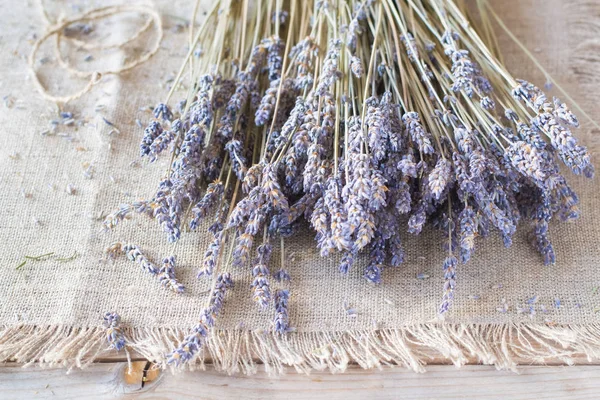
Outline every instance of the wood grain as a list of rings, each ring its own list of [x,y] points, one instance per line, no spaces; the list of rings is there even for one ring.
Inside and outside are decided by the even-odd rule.
[[[134,362],[134,372],[127,373],[126,363],[95,364],[84,370],[76,370],[67,375],[64,369],[43,369],[36,366],[24,369],[14,364],[8,364],[0,368],[0,399],[107,399],[130,398],[132,394],[138,399],[284,399],[345,400],[371,398],[384,399],[400,398],[405,399],[496,399],[535,400],[548,398],[557,399],[600,399],[600,366],[545,367],[541,366],[522,366],[519,374],[505,371],[496,371],[493,367],[481,366],[466,366],[460,369],[449,366],[429,366],[427,374],[418,374],[399,368],[384,368],[378,371],[366,371],[353,365],[346,373],[333,375],[327,372],[318,372],[307,376],[291,372],[275,379],[262,372],[252,376],[228,376],[210,368],[206,371],[187,372],[174,375],[168,372],[153,371],[147,362]]]

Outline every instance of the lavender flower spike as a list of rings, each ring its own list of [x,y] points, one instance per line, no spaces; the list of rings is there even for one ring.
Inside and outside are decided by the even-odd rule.
[[[151,263],[141,251],[138,246],[131,244],[126,244],[123,249],[128,259],[141,265],[142,269],[149,273],[154,275],[158,274],[159,270],[153,263]]]
[[[444,293],[442,303],[440,306],[439,313],[442,314],[448,311],[451,303],[454,297],[455,280],[456,268],[458,262],[455,256],[448,256],[445,260],[443,265],[445,282],[444,285]]]
[[[184,293],[184,286],[176,279],[175,272],[175,264],[176,260],[175,256],[171,256],[167,257],[163,260],[163,265],[159,272],[158,278],[162,285],[168,288],[176,293]]]
[[[110,347],[115,349],[119,351],[125,347],[126,341],[124,336],[120,328],[120,317],[117,313],[113,312],[107,312],[103,318],[103,325],[106,330],[105,335]]]
[[[429,177],[429,188],[433,196],[437,200],[439,200],[441,195],[444,191],[450,180],[451,168],[451,162],[441,156],[436,164]]]
[[[289,326],[288,303],[289,299],[289,290],[278,290],[275,295],[275,306],[276,312],[274,320],[274,330],[279,333],[283,334],[289,331],[290,327]]]
[[[214,326],[216,317],[220,314],[224,301],[227,290],[233,287],[233,282],[229,273],[223,273],[218,276],[209,301],[209,306],[202,312],[199,323],[192,329],[192,333],[185,337],[183,341],[174,351],[167,356],[167,363],[179,366],[192,360],[197,354],[204,344],[210,328]]]

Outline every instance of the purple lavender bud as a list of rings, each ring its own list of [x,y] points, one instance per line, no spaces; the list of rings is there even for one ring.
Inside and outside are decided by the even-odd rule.
[[[339,58],[340,56],[341,40],[337,39],[332,39],[329,43],[328,50],[323,65],[316,91],[318,95],[322,96],[329,92],[334,83],[340,78],[341,74],[338,68]]]
[[[349,270],[353,264],[354,263],[355,255],[353,252],[348,252],[346,253],[345,253],[339,266],[339,271],[344,274],[347,274]]]
[[[286,269],[280,268],[277,272],[273,274],[273,277],[279,282],[291,281],[291,277],[289,273]]]
[[[103,325],[105,329],[105,336],[111,348],[113,348],[118,351],[124,348],[126,344],[125,338],[120,328],[120,324],[121,318],[117,313],[113,312],[107,312],[103,318]]]
[[[371,247],[370,258],[370,262],[365,269],[364,277],[369,281],[373,283],[377,284],[381,283],[381,269],[382,265],[385,261],[385,242],[379,233],[375,240],[372,241]]]
[[[390,259],[390,267],[398,267],[404,262],[405,256],[400,237],[399,232],[395,232],[388,240],[388,246],[390,249],[389,251],[391,256]]]
[[[201,269],[199,271],[197,277],[199,278],[203,276],[211,276],[214,269],[217,263],[218,257],[220,252],[221,238],[220,232],[218,235],[215,235],[215,239],[210,243],[207,250],[205,251]]]
[[[460,234],[459,232],[460,248],[462,262],[465,263],[469,260],[474,250],[475,242],[475,238],[478,232],[478,226],[475,212],[473,210],[468,204],[461,213],[459,218],[460,222]]]
[[[167,121],[171,121],[173,117],[173,115],[170,109],[167,105],[163,103],[159,103],[156,107],[153,112],[154,118],[158,119],[162,117],[162,119]]]
[[[150,150],[148,154],[151,161],[155,161],[158,155],[167,148],[169,144],[173,141],[176,135],[175,131],[169,130],[163,130],[154,140],[150,146]]]
[[[351,245],[350,233],[346,214],[341,201],[341,190],[339,178],[334,178],[332,177],[329,182],[328,187],[325,193],[324,201],[331,219],[331,239],[334,245],[339,251],[348,250],[350,249]]]
[[[400,38],[406,49],[406,52],[410,61],[415,63],[419,58],[419,52],[417,46],[416,41],[411,33],[409,32],[405,35],[401,35]]]
[[[128,259],[139,264],[142,268],[142,269],[151,274],[154,275],[158,274],[159,270],[153,263],[151,263],[141,251],[138,246],[131,244],[126,244],[123,248],[123,250],[126,255]]]
[[[415,162],[414,157],[411,153],[406,155],[403,155],[401,161],[398,162],[397,168],[401,171],[404,176],[416,178],[417,176],[417,166]]]
[[[264,95],[261,100],[260,104],[257,109],[255,115],[255,124],[258,126],[262,126],[268,123],[271,118],[276,102],[278,90],[280,85],[279,80],[272,80],[269,87],[266,91]]]
[[[230,98],[233,94],[235,90],[235,81],[228,79],[226,80],[221,80],[219,85],[214,92],[212,102],[212,106],[213,110],[217,110],[225,106]]]
[[[508,148],[505,155],[512,165],[522,174],[532,179],[535,183],[541,187],[543,187],[546,176],[542,168],[543,160],[537,148],[523,141],[518,141],[511,144]]]
[[[364,67],[362,61],[359,57],[355,56],[352,56],[350,60],[350,69],[352,73],[353,73],[355,77],[360,79],[364,74]]]
[[[267,62],[269,73],[269,80],[272,81],[280,79],[281,75],[282,62],[282,58],[281,54],[283,51],[284,43],[278,36],[274,36],[266,41],[267,45]]]
[[[424,154],[433,154],[434,150],[431,141],[431,135],[425,131],[421,123],[419,118],[419,114],[415,112],[409,112],[402,115],[402,120],[405,125],[406,132],[418,146],[420,152]]]
[[[400,182],[397,189],[396,194],[396,201],[394,206],[398,214],[408,214],[411,210],[411,196],[410,189],[409,185],[405,182]]]
[[[441,195],[446,188],[450,180],[451,174],[451,162],[442,157],[438,159],[435,167],[429,176],[429,188],[433,196],[437,200],[439,200]]]
[[[206,127],[210,126],[213,118],[213,110],[212,108],[213,104],[211,100],[210,93],[212,88],[213,76],[209,74],[205,74],[199,78],[199,89],[196,102],[190,107],[190,122],[193,124],[200,124]]]
[[[419,235],[426,221],[426,213],[425,204],[421,201],[417,209],[413,213],[409,219],[408,223],[409,227],[408,232],[412,234]]]
[[[275,309],[274,326],[274,330],[278,333],[283,334],[289,331],[289,317],[288,313],[289,291],[287,290],[278,290],[275,294]]]
[[[243,154],[244,154],[244,151],[242,143],[240,140],[234,138],[227,142],[225,146],[225,150],[229,153],[230,160],[232,168],[239,180],[243,180],[245,173],[247,169],[246,165],[247,161]]]
[[[185,288],[176,278],[175,273],[175,264],[176,260],[174,255],[163,259],[163,264],[159,272],[158,277],[162,285],[168,288],[176,293],[183,293]]]
[[[254,290],[253,298],[255,302],[257,302],[261,308],[266,309],[271,299],[271,292],[269,283],[267,278],[269,274],[269,270],[265,264],[256,264],[253,269],[253,281],[251,286]]]
[[[457,261],[456,257],[450,256],[445,259],[443,267],[444,271],[444,277],[445,281],[444,286],[444,293],[442,303],[440,306],[439,313],[442,314],[448,311],[454,297],[455,280]]]
[[[480,99],[480,103],[481,107],[487,110],[493,110],[495,107],[495,102],[490,97],[486,96],[485,96]]]
[[[163,131],[162,125],[157,121],[153,121],[145,128],[144,133],[142,140],[140,144],[140,153],[141,157],[149,155],[151,151],[150,147],[155,140]]]
[[[368,128],[368,141],[370,150],[377,161],[380,161],[386,157],[388,145],[389,133],[391,130],[389,123],[389,108],[385,106],[378,104],[378,100],[374,97],[370,97],[367,101],[368,108],[365,120]]]
[[[286,197],[282,194],[281,188],[278,182],[276,173],[277,173],[276,169],[272,164],[268,164],[264,167],[263,174],[263,178],[262,189],[266,198],[270,200],[270,204],[274,209],[279,210],[286,211],[289,207]]]
[[[233,265],[237,267],[243,267],[247,265],[249,260],[250,254],[254,239],[253,235],[248,233],[244,233],[238,237],[233,253]]]
[[[296,77],[294,83],[295,90],[302,90],[311,87],[313,84],[313,75],[312,70],[313,64],[313,60],[316,56],[318,52],[318,49],[312,38],[309,36],[300,41],[296,46],[294,46],[290,52],[290,57],[294,59],[294,67],[296,70]]]
[[[566,124],[570,125],[574,127],[579,127],[579,122],[577,117],[571,111],[566,104],[562,103],[556,96],[553,100],[555,108],[553,113],[557,119]]]
[[[271,20],[272,24],[277,24],[284,25],[289,15],[288,11],[281,10],[278,12],[274,11],[271,16]]]
[[[214,326],[215,317],[220,314],[224,301],[227,290],[234,286],[229,273],[222,273],[217,278],[214,290],[212,291],[208,307],[202,312],[199,323],[193,329],[191,334],[185,337],[178,347],[167,356],[167,363],[172,365],[179,366],[193,360],[206,341],[206,337],[210,328]]]

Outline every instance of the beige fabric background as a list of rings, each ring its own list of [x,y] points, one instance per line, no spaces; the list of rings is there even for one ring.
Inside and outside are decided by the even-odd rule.
[[[105,311],[117,311],[128,328],[171,328],[180,332],[192,326],[204,305],[210,282],[194,277],[208,239],[197,234],[184,234],[176,247],[167,243],[159,225],[140,216],[118,227],[113,233],[102,233],[99,216],[115,209],[120,203],[151,196],[166,165],[165,158],[153,165],[138,161],[138,143],[142,133],[135,120],[147,123],[151,115],[139,108],[154,104],[166,95],[166,81],[174,75],[186,50],[187,32],[176,27],[191,14],[192,1],[175,0],[155,2],[164,17],[165,37],[157,55],[144,65],[120,77],[107,77],[89,94],[65,108],[86,124],[79,127],[59,127],[57,133],[68,135],[41,136],[55,117],[53,105],[42,99],[33,86],[25,63],[34,38],[47,28],[37,3],[3,0],[0,4],[0,95],[9,96],[0,107],[0,277],[0,324],[7,328],[24,326],[98,327]],[[600,283],[600,199],[598,179],[591,182],[569,177],[581,198],[582,217],[577,223],[552,226],[558,264],[547,268],[525,239],[525,228],[511,249],[504,249],[499,238],[480,241],[473,261],[458,267],[456,299],[447,321],[463,324],[551,323],[584,325],[600,323],[600,295],[592,292]],[[366,331],[426,323],[435,320],[443,286],[442,260],[438,232],[427,231],[420,239],[404,234],[408,261],[399,269],[384,269],[382,285],[372,286],[362,278],[362,266],[354,267],[348,276],[338,274],[336,259],[322,259],[315,253],[312,238],[288,241],[287,250],[296,254],[296,261],[286,266],[291,274],[290,323],[300,332]],[[510,27],[587,112],[599,120],[600,32],[600,3],[589,0],[497,0],[492,3]],[[178,257],[178,274],[188,290],[179,297],[161,288],[159,283],[123,257],[113,263],[101,262],[103,249],[116,239],[136,243],[155,261],[174,252]],[[269,329],[273,310],[261,312],[250,300],[250,270],[232,272],[237,284],[217,324],[222,329]],[[544,79],[504,33],[498,31],[508,67],[515,75],[543,85]],[[91,6],[90,2],[45,1],[51,15],[72,15]],[[51,252],[67,257],[76,250],[81,256],[70,262],[45,261],[31,262],[15,271],[24,256]],[[600,132],[586,123],[576,134],[593,150],[599,148]],[[63,75],[49,86],[53,94],[82,84]],[[123,62],[127,50],[96,55],[113,66]],[[526,307],[526,300],[537,295],[536,315],[518,313],[518,307]],[[41,70],[54,76],[52,53]],[[122,133],[112,134],[100,115],[114,123]],[[94,166],[92,179],[84,177],[85,162]],[[142,50],[151,33],[128,50]],[[80,61],[88,53],[74,50],[69,56]],[[346,314],[344,302],[359,313],[355,318]],[[279,268],[278,257],[272,258],[271,269]],[[68,183],[76,189],[72,196],[65,191]],[[505,301],[509,308],[505,314],[499,311]],[[140,20],[132,17],[128,20],[134,27]],[[560,299],[561,308],[554,307],[554,299]],[[431,276],[427,279],[416,279],[421,273]],[[93,111],[99,103],[106,109]]]

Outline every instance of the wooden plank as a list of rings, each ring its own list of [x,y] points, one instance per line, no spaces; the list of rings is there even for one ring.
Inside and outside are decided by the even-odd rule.
[[[460,369],[449,366],[429,366],[427,374],[417,374],[401,368],[384,368],[378,371],[365,371],[353,365],[346,373],[333,375],[327,372],[316,372],[308,376],[291,372],[275,379],[262,372],[252,376],[228,376],[210,368],[206,371],[185,372],[173,375],[169,372],[153,371],[146,362],[135,362],[133,373],[127,374],[126,363],[106,364],[95,364],[84,370],[76,370],[67,375],[64,369],[45,369],[35,366],[24,369],[12,363],[0,368],[0,398],[13,399],[82,399],[111,399],[128,397],[132,394],[141,399],[255,399],[361,399],[365,398],[440,399],[510,399],[537,400],[542,398],[563,399],[596,399],[600,397],[600,366],[545,367],[539,366],[522,366],[519,374],[506,371],[497,371],[491,366],[466,366]]]

